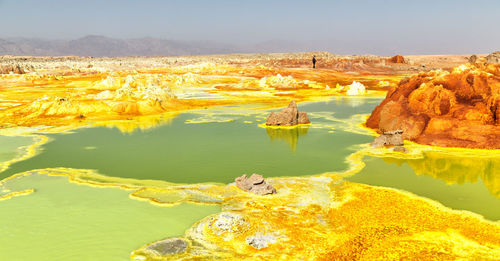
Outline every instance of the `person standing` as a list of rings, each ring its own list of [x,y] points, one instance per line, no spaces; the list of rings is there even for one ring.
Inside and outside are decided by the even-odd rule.
[[[312,59],[313,67],[314,68],[315,68],[316,60],[315,56],[314,54]]]

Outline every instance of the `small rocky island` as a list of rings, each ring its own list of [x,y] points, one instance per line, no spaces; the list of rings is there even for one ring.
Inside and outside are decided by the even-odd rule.
[[[303,112],[299,112],[295,100],[292,100],[288,106],[288,107],[284,109],[279,112],[271,112],[269,116],[267,117],[266,122],[266,126],[294,126],[300,124],[309,124],[310,122],[308,118],[307,113]]]
[[[253,173],[249,178],[245,173],[241,176],[236,178],[235,180],[237,187],[245,191],[251,192],[259,195],[263,195],[272,194],[276,193],[276,189],[271,185],[265,182],[265,181],[262,175],[257,174]]]

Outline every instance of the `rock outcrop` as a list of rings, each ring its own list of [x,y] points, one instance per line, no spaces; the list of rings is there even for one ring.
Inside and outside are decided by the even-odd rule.
[[[307,113],[298,111],[296,102],[293,99],[288,106],[288,107],[279,112],[271,112],[269,116],[267,117],[266,122],[266,126],[294,126],[300,124],[306,124],[310,123],[308,118]]]
[[[496,51],[498,52],[494,52],[485,57],[487,65],[488,64],[500,64],[500,51]]]
[[[402,135],[403,131],[401,130],[397,130],[393,131],[385,132],[375,139],[371,144],[372,147],[377,147],[375,148],[386,146],[403,146],[403,139]]]
[[[400,55],[396,55],[388,59],[389,62],[394,63],[406,63],[406,62],[403,56]]]
[[[6,65],[0,66],[0,74],[7,74],[11,73],[18,74],[24,74],[25,72],[25,71],[20,65],[16,64],[12,65]]]
[[[397,87],[390,89],[385,99],[372,113],[366,122],[366,126],[377,130],[381,133],[399,129],[403,131],[402,138],[424,144],[449,147],[457,147],[491,149],[500,149],[500,66],[492,64],[468,64],[454,68],[451,72],[443,71],[434,71],[418,74],[402,80]]]
[[[263,195],[272,194],[276,193],[276,189],[271,185],[265,182],[264,178],[261,175],[257,174],[253,174],[249,177],[248,178],[246,174],[243,174],[242,176],[235,179],[235,180],[237,187],[243,190],[254,193],[259,195]]]

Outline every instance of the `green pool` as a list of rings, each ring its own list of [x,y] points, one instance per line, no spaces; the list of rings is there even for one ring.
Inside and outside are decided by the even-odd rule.
[[[201,111],[191,111],[179,115],[167,124],[148,130],[123,133],[116,128],[99,127],[78,129],[69,133],[48,135],[51,140],[42,146],[36,156],[13,164],[0,174],[2,180],[17,173],[39,169],[62,167],[77,169],[91,169],[106,176],[139,180],[158,180],[176,183],[229,183],[242,174],[258,173],[268,177],[309,175],[327,172],[341,172],[349,168],[345,157],[355,152],[359,144],[369,143],[373,138],[359,129],[353,132],[363,118],[359,115],[370,113],[381,100],[373,98],[333,98],[328,101],[301,103],[298,109],[309,113],[313,125],[292,129],[267,129],[259,126],[270,112],[230,106]],[[184,204],[173,206],[159,206],[129,198],[130,191],[114,188],[101,188],[68,182],[67,177],[34,174],[9,180],[0,184],[0,195],[19,190],[34,189],[33,193],[0,201],[0,260],[127,260],[131,251],[147,243],[170,236],[179,236],[196,221],[220,210],[219,206]],[[493,173],[499,157],[481,162],[481,168],[470,167],[470,159],[450,158],[428,155],[417,161],[364,156],[366,167],[359,173],[346,178],[350,181],[405,190],[440,202],[448,207],[475,212],[491,220],[500,220],[499,177]],[[2,142],[16,145],[3,147],[1,161],[5,162],[19,154],[18,147],[26,145],[31,137],[0,137]],[[428,171],[441,168],[442,164],[453,166],[443,171]]]

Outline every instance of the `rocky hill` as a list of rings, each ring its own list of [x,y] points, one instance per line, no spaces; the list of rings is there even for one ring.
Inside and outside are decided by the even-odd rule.
[[[382,103],[376,107],[367,121],[366,126],[377,130],[381,132],[401,129],[405,139],[414,141],[418,143],[439,146],[490,149],[500,149],[500,64],[489,64],[482,60],[472,64],[465,64],[457,67],[449,72],[440,70],[421,73],[402,80],[397,87],[391,89]]]

